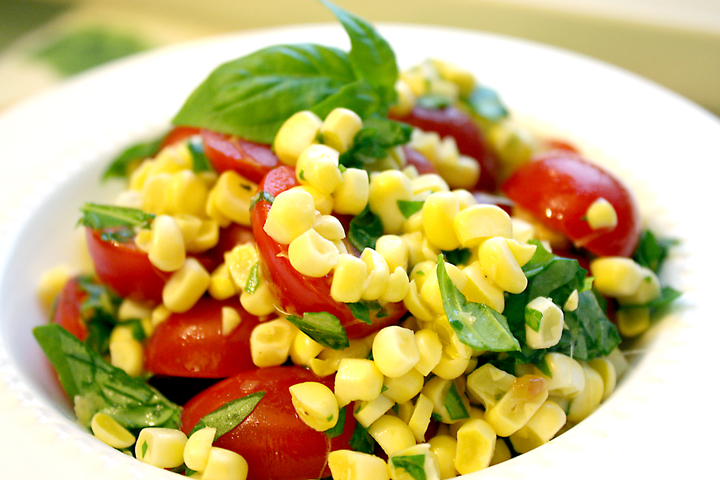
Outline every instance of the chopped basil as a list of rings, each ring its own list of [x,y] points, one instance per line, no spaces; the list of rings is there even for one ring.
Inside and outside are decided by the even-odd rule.
[[[460,396],[454,383],[451,383],[448,393],[445,400],[445,407],[451,420],[459,420],[469,418],[469,413]]]
[[[294,315],[288,315],[287,320],[289,321],[315,341],[326,347],[337,350],[349,347],[349,341],[345,330],[337,317],[327,312],[305,312],[302,317]]]
[[[426,459],[425,455],[420,454],[416,455],[403,455],[391,456],[389,460],[392,466],[396,469],[402,469],[414,480],[427,480],[427,475],[425,469],[425,463]]]
[[[662,238],[658,238],[651,230],[644,230],[640,236],[639,242],[633,257],[637,263],[650,269],[656,273],[659,272],[669,252],[670,248],[678,244],[677,240]]]
[[[336,423],[333,427],[329,429],[324,432],[329,438],[334,438],[340,436],[343,432],[345,424],[346,417],[347,405],[339,410],[339,414],[338,419]]]
[[[259,264],[257,261],[250,269],[248,278],[244,290],[249,294],[254,294],[258,287],[260,282],[259,273]]]
[[[109,352],[109,338],[112,330],[118,321],[117,315],[122,299],[106,286],[98,283],[92,276],[78,276],[78,287],[87,294],[87,298],[80,304],[80,314],[88,332],[85,343],[92,350],[102,355]],[[134,327],[132,334],[136,334]],[[144,336],[144,329],[141,334]]]
[[[424,205],[424,201],[418,201],[398,200],[397,204],[400,211],[405,218],[408,219],[417,212],[421,211]]]
[[[540,324],[543,316],[541,312],[535,309],[533,309],[526,305],[525,312],[525,324],[529,327],[536,332],[538,332],[540,328]]]
[[[197,136],[191,136],[188,140],[187,144],[192,158],[192,168],[193,172],[198,173],[206,172],[214,170],[210,162],[205,153],[203,142],[201,137]]]
[[[433,110],[443,109],[452,105],[454,101],[448,95],[436,94],[427,94],[418,98],[416,104],[421,107]]]
[[[89,228],[96,230],[103,230],[104,237],[100,237],[106,241],[114,241],[125,243],[134,237],[134,231],[136,228],[145,229],[149,229],[154,216],[141,210],[132,208],[109,205],[103,205],[91,203],[85,203],[81,209],[83,215],[78,223]]]
[[[489,122],[496,122],[505,118],[509,115],[508,109],[503,104],[497,92],[487,87],[479,86],[474,88],[467,98],[463,100],[473,113]]]
[[[349,442],[351,449],[355,451],[370,454],[374,454],[375,446],[375,440],[361,424],[357,422],[354,430]]]
[[[465,265],[470,259],[472,254],[470,249],[464,248],[459,248],[454,250],[448,251],[441,251],[446,261],[454,265]]]
[[[147,441],[144,441],[141,447],[141,456],[143,459],[146,455],[147,451],[149,447]]]
[[[216,429],[214,440],[215,441],[221,436],[227,433],[233,429],[246,419],[265,395],[265,391],[260,391],[248,395],[228,402],[216,410],[204,416],[193,428],[188,436],[197,431],[203,428],[210,427]]]
[[[127,178],[131,172],[139,163],[147,158],[154,156],[159,150],[162,144],[165,134],[163,136],[148,142],[138,143],[127,148],[116,157],[112,161],[101,176],[102,180],[107,180],[111,178]]]
[[[252,211],[258,202],[262,201],[266,201],[272,205],[274,201],[274,196],[267,192],[263,191],[258,191],[252,198],[250,203],[249,210]]]
[[[363,121],[363,128],[355,135],[352,146],[340,156],[339,161],[345,167],[362,168],[376,160],[385,158],[393,147],[406,144],[411,140],[412,126],[385,118],[374,117]]]
[[[382,223],[379,217],[376,215],[367,207],[350,221],[347,237],[350,242],[357,250],[361,252],[366,248],[375,248],[377,240],[382,236],[384,232]]]
[[[346,304],[351,311],[354,317],[369,325],[372,324],[371,312],[375,312],[375,318],[382,318],[387,316],[387,313],[384,309],[378,302],[370,301],[363,301],[359,302]]]

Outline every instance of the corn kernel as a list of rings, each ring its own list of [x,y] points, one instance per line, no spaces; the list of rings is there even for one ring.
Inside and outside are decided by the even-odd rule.
[[[400,236],[394,235],[384,235],[377,239],[375,250],[386,260],[390,272],[394,272],[397,267],[400,267],[406,270],[408,269],[409,252],[407,244]]]
[[[495,451],[491,460],[490,465],[495,465],[511,459],[512,458],[512,454],[506,442],[501,436],[496,439]]]
[[[368,204],[371,211],[380,217],[383,227],[384,233],[395,234],[401,232],[405,218],[398,205],[398,200],[412,200],[413,191],[412,182],[405,174],[395,170],[387,170],[373,176],[370,182],[369,191]]]
[[[637,289],[633,294],[625,296],[617,296],[617,299],[620,305],[644,305],[660,297],[661,291],[661,287],[659,279],[653,271],[646,267],[640,267],[644,278]]]
[[[433,410],[435,414],[439,416],[441,421],[447,424],[451,424],[461,420],[456,413],[448,411],[447,400],[450,389],[455,388],[460,400],[466,411],[470,411],[470,405],[467,396],[457,391],[456,381],[446,379],[436,376],[426,381],[421,393],[430,399],[434,406]]]
[[[362,401],[359,406],[355,408],[354,415],[355,419],[364,427],[367,428],[379,418],[390,410],[395,404],[395,402],[382,393],[378,397],[370,401]]]
[[[429,426],[434,408],[433,402],[426,396],[422,394],[419,394],[410,418],[407,423],[414,435],[417,442],[420,443],[425,441],[425,435]]]
[[[253,293],[243,290],[240,296],[240,302],[242,307],[250,314],[261,317],[269,315],[279,310],[278,306],[278,302],[270,288],[262,273],[259,273],[259,284]]]
[[[362,120],[359,115],[349,109],[341,108],[334,108],[325,119],[320,129],[323,143],[333,148],[342,153],[349,149],[352,146],[355,135],[359,132],[362,127]]]
[[[68,281],[75,273],[71,268],[65,265],[60,265],[44,272],[41,277],[38,285],[37,292],[38,297],[45,311],[49,312],[54,300],[60,293],[63,289]]]
[[[562,310],[550,299],[546,297],[537,297],[527,304],[525,313],[526,319],[525,329],[526,335],[526,342],[529,347],[535,349],[539,349],[548,348],[557,344],[561,337],[564,325],[564,315]]]
[[[152,229],[152,241],[149,247],[148,256],[151,263],[160,270],[167,272],[176,271],[182,267],[186,258],[185,243],[181,231],[173,217],[166,215],[159,215],[153,220]]]
[[[536,251],[537,246],[533,244],[523,243],[516,240],[512,238],[507,239],[508,246],[513,255],[518,263],[521,267],[525,265],[534,255]]]
[[[238,311],[232,307],[226,306],[221,307],[221,331],[223,336],[227,336],[231,334],[240,324],[242,319]]]
[[[408,84],[402,79],[398,79],[395,83],[395,89],[398,99],[396,104],[391,107],[392,112],[399,116],[403,116],[409,114],[414,106],[416,101],[416,96]]]
[[[482,173],[480,163],[474,158],[464,155],[459,155],[454,163],[450,164],[442,163],[438,163],[438,169],[441,175],[446,179],[449,186],[454,189],[469,189],[474,187],[478,182]]]
[[[403,300],[403,302],[408,311],[419,320],[428,322],[434,320],[436,315],[423,301],[418,291],[418,288],[415,280],[411,280],[408,286],[408,292],[406,296]]]
[[[617,378],[620,378],[626,372],[629,367],[628,362],[620,348],[616,347],[613,351],[611,351],[607,358],[612,363],[616,373]]]
[[[431,62],[434,67],[442,77],[457,85],[461,96],[466,97],[471,93],[475,86],[475,80],[472,73],[455,65],[442,60],[432,59]]]
[[[290,244],[288,250],[288,254],[290,262],[295,269],[302,274],[312,277],[321,277],[327,275],[338,262],[339,252],[334,243],[324,238],[315,229],[309,229],[294,239]]]
[[[196,175],[190,170],[182,170],[171,175],[164,189],[163,207],[161,209],[162,213],[175,214],[188,214],[196,216],[202,215],[205,211],[206,202],[208,195],[208,189],[205,183]]]
[[[263,230],[277,242],[283,244],[288,244],[300,235],[310,229],[315,219],[315,203],[311,194],[304,190],[297,188],[292,188],[281,193],[276,196],[270,209]]]
[[[345,231],[340,221],[336,217],[329,215],[319,215],[316,219],[312,226],[312,228],[318,232],[322,237],[332,241],[341,240],[346,237]]]
[[[484,241],[480,246],[478,251],[479,261],[483,271],[501,288],[510,293],[519,293],[526,289],[527,283],[527,279],[525,275],[511,251],[508,245],[507,239],[503,237],[493,237]]]
[[[436,314],[443,315],[445,314],[443,299],[439,286],[437,275],[437,268],[433,268],[425,275],[425,279],[419,292],[424,304],[428,305]],[[452,264],[445,262],[444,267],[450,279],[455,287],[462,291],[466,286],[467,279],[460,269]]]
[[[606,357],[599,357],[588,362],[588,365],[599,374],[603,382],[603,392],[602,401],[605,401],[614,390],[617,382],[617,376],[614,364]]]
[[[529,242],[531,239],[535,238],[535,232],[534,228],[532,224],[522,219],[518,218],[512,217],[512,225],[513,239],[517,240],[518,242],[525,243]]]
[[[201,471],[205,470],[209,459],[210,453],[216,432],[216,428],[206,427],[195,431],[188,439],[183,451],[183,456],[184,462],[187,468],[197,471]]]
[[[544,376],[537,367],[531,367],[531,374],[543,376],[547,382],[548,391],[552,394],[572,398],[583,390],[585,377],[581,364],[574,359],[561,353],[552,352],[545,355],[544,360],[547,370],[552,374],[548,377]]]
[[[301,153],[314,142],[322,125],[322,121],[317,115],[310,111],[302,111],[296,113],[283,123],[276,136],[273,143],[273,149],[280,160],[287,165],[295,165]]]
[[[386,302],[400,302],[405,298],[409,290],[409,281],[406,270],[401,267],[397,267],[389,276],[387,290],[382,294],[381,299]]]
[[[442,353],[442,345],[438,333],[428,328],[424,328],[416,331],[414,335],[419,354],[419,359],[414,368],[425,377],[430,373],[440,361]]]
[[[414,435],[408,425],[396,416],[388,415],[383,415],[371,425],[367,430],[387,455],[391,455],[396,452],[416,445]]]
[[[236,290],[239,291],[244,289],[252,272],[254,267],[258,264],[259,258],[259,254],[255,243],[243,243],[235,246],[224,254],[224,260]]]
[[[457,441],[452,437],[448,435],[434,435],[429,441],[430,449],[435,455],[438,460],[440,471],[440,479],[447,479],[454,478],[457,474],[455,467],[455,459],[457,448]]]
[[[141,343],[134,339],[124,339],[122,340],[111,340],[109,345],[110,357],[110,364],[123,370],[129,375],[136,378],[142,374],[144,362],[143,347]]]
[[[603,229],[612,229],[616,227],[618,222],[617,213],[611,203],[604,198],[600,197],[593,202],[588,208],[586,214],[586,218],[590,228],[594,230]]]
[[[457,197],[453,194],[449,192],[438,192],[430,195],[426,200],[422,209],[422,222],[425,233],[430,243],[442,250],[454,250],[460,247],[460,243],[453,227],[453,223],[454,219],[459,212],[459,203]]]
[[[271,321],[261,323],[254,328],[250,337],[250,347],[253,363],[259,367],[279,366],[287,361],[296,330],[290,322],[283,318],[279,318]]]
[[[590,266],[591,274],[595,277],[594,286],[601,294],[612,297],[633,295],[637,292],[646,275],[642,268],[630,258],[620,257],[602,257],[591,261]]]
[[[343,180],[335,189],[332,194],[332,198],[334,202],[334,211],[341,214],[345,214],[356,215],[360,214],[368,203],[369,195],[369,178],[366,170],[351,168],[347,168],[341,175]]]
[[[331,194],[343,180],[341,173],[338,167],[339,157],[338,151],[328,146],[319,144],[313,144],[303,151],[297,161],[296,168],[296,174],[301,184],[308,184],[325,194]]]
[[[335,301],[349,303],[354,303],[360,301],[367,278],[367,266],[364,261],[350,254],[345,253],[339,255],[336,263],[331,285],[331,296]]]
[[[516,379],[516,377],[490,364],[484,364],[471,373],[467,378],[467,393],[471,401],[482,404],[486,410],[493,408],[502,397],[510,388]]]
[[[392,400],[396,403],[401,404],[409,401],[417,395],[421,391],[424,384],[424,376],[414,368],[403,375],[398,377],[386,377],[384,383],[384,389],[383,394]]]
[[[340,407],[344,406],[354,400],[362,400],[369,401],[374,399],[380,395],[383,384],[383,374],[374,362],[366,359],[342,358],[338,364],[337,373],[335,381],[335,393]]]
[[[190,309],[204,293],[210,285],[210,275],[196,259],[191,257],[186,259],[182,267],[174,273],[166,283],[162,291],[163,304],[172,312],[181,313]]]
[[[378,252],[371,248],[365,248],[362,253],[360,259],[366,264],[367,270],[367,277],[363,289],[362,298],[365,300],[377,300],[384,294],[387,289],[389,280],[389,269],[386,261]]]
[[[206,251],[216,246],[219,240],[219,224],[214,220],[210,219],[206,219],[201,221],[200,227],[197,231],[195,236],[190,239],[186,239],[186,251],[193,253],[197,253]]]
[[[455,462],[455,468],[462,475],[481,470],[489,466],[494,453],[497,436],[492,426],[487,422],[481,419],[471,419],[463,424],[459,429],[457,433],[457,450]]]
[[[416,200],[425,200],[430,194],[438,192],[449,192],[450,188],[444,178],[438,174],[432,173],[428,173],[426,174],[418,175],[416,178],[412,179],[413,189],[413,195]]]
[[[248,465],[245,459],[240,455],[232,451],[217,447],[211,447],[205,470],[204,470],[201,478],[211,480],[246,480],[248,475]]]
[[[91,428],[94,436],[104,443],[116,449],[123,449],[132,446],[135,442],[135,436],[122,426],[115,419],[104,413],[97,413],[92,417],[91,424]]]
[[[183,432],[177,429],[161,428],[151,428],[143,428],[138,437],[135,447],[135,455],[137,459],[144,462],[160,468],[174,468],[183,464],[183,453],[187,438]]]
[[[620,334],[624,337],[635,337],[645,332],[650,327],[650,309],[643,307],[636,307],[632,308],[619,309],[616,314],[617,327]]]
[[[485,304],[497,312],[502,313],[505,305],[504,295],[504,291],[492,281],[488,277],[483,271],[482,267],[477,260],[462,269],[462,273],[466,276],[467,280],[465,286],[461,291],[465,295],[468,300],[472,302]]]
[[[417,480],[419,477],[428,480],[440,480],[440,467],[437,459],[427,443],[421,443],[396,452],[388,456],[388,466],[390,467],[391,477],[394,480]],[[403,461],[406,458],[412,458],[412,468],[406,468],[407,463]]]
[[[229,170],[222,173],[219,178],[213,189],[214,193],[213,200],[219,212],[225,217],[230,219],[234,222],[243,225],[250,226],[250,203],[257,190],[257,185],[244,178],[232,170]]]
[[[339,408],[335,396],[330,388],[319,382],[305,382],[290,386],[289,389],[292,399],[292,403],[301,420],[314,430],[322,432],[334,427],[338,420],[339,416]]]
[[[572,399],[567,416],[569,422],[577,423],[584,419],[600,406],[604,392],[604,385],[600,374],[583,362],[582,366],[585,377],[585,386],[581,392]]]
[[[324,347],[315,341],[302,331],[298,331],[290,348],[290,357],[294,364],[298,365],[309,366],[311,360],[315,358],[322,351]]]
[[[376,456],[365,453],[348,450],[331,451],[328,455],[328,465],[334,480],[364,480],[368,479],[379,480],[389,480],[390,476],[388,466],[384,460]]]
[[[530,419],[527,423],[516,432],[509,437],[514,449],[519,453],[525,453],[546,443],[551,440],[566,423],[566,415],[562,408],[552,401],[547,400]]]
[[[516,379],[511,387],[499,401],[493,407],[486,411],[486,420],[499,436],[507,437],[519,430],[535,413],[545,401],[548,395],[547,382],[541,376],[525,375]]]
[[[210,283],[208,289],[208,291],[212,297],[218,300],[224,300],[229,298],[238,293],[236,286],[232,278],[228,264],[222,262],[210,275]]]
[[[333,212],[334,206],[334,201],[332,195],[324,192],[317,188],[309,184],[302,184],[292,188],[294,189],[304,191],[310,194],[313,198],[316,211],[316,218],[318,213],[322,215],[329,215]]]
[[[419,351],[412,331],[399,326],[390,326],[382,329],[378,332],[374,339],[372,348],[374,361],[378,368],[385,376],[394,378],[402,376],[406,374],[416,365],[419,360]]]
[[[432,373],[441,378],[449,380],[453,380],[458,378],[465,373],[470,363],[470,358],[459,358],[448,354],[445,348],[437,365],[433,368]]]

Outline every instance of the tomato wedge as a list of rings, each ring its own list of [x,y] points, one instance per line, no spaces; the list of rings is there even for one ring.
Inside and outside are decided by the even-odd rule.
[[[229,170],[233,170],[245,178],[255,183],[259,183],[268,172],[279,165],[279,160],[269,145],[251,142],[238,137],[205,130],[201,131],[205,153],[212,166],[220,173]]]
[[[630,256],[636,247],[640,232],[639,212],[633,195],[618,179],[597,165],[586,160],[576,152],[565,150],[555,150],[540,155],[516,170],[502,186],[504,193],[519,206],[530,213],[544,225],[565,235],[577,246],[601,256]],[[617,224],[614,228],[592,229],[585,218],[588,207],[599,198],[604,198],[612,205],[617,215]]]
[[[82,316],[81,307],[82,303],[88,298],[88,294],[81,288],[80,283],[77,277],[73,277],[68,280],[56,299],[52,314],[52,322],[60,325],[80,340],[83,341],[87,338],[88,332],[85,322]]]
[[[327,477],[330,473],[327,464],[327,453],[336,450],[349,448],[349,439],[354,429],[355,419],[351,413],[347,413],[342,435],[332,438],[307,426],[298,416],[292,403],[289,387],[295,384],[306,382],[320,382],[333,389],[334,377],[318,377],[308,370],[294,366],[284,366],[250,370],[220,382],[191,399],[183,408],[182,419],[182,430],[188,434],[201,418],[233,400],[261,391],[266,393],[253,411],[245,420],[232,430],[219,438],[213,445],[234,451],[246,458],[249,467],[248,478],[254,480],[302,480]],[[348,406],[348,412],[352,412],[352,406]]]
[[[380,319],[376,315],[377,311],[371,313],[371,325],[354,317],[350,309],[346,304],[334,301],[330,295],[332,273],[318,278],[306,276],[297,271],[291,264],[288,257],[288,245],[279,244],[263,230],[271,204],[264,199],[257,202],[251,213],[253,231],[263,265],[269,278],[274,293],[282,305],[284,310],[291,314],[300,315],[311,312],[327,312],[337,317],[346,331],[348,338],[358,338],[366,336],[394,323],[407,311],[402,303],[391,303],[384,306],[385,311]],[[294,170],[290,167],[282,166],[268,173],[259,186],[259,190],[275,196],[288,189],[298,185]]]
[[[165,137],[162,142],[160,148],[161,149],[166,147],[180,142],[192,136],[196,135],[200,133],[200,129],[195,127],[179,126],[170,131]]]

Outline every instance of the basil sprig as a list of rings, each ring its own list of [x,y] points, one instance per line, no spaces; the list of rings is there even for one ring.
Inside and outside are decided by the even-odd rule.
[[[214,440],[227,433],[233,429],[246,419],[252,412],[267,392],[261,391],[252,393],[246,396],[227,402],[217,409],[203,417],[192,429],[188,436],[203,428],[210,427],[216,429]]]
[[[338,350],[349,347],[349,340],[346,332],[339,319],[330,313],[326,312],[305,312],[302,317],[295,315],[288,315],[286,319],[314,340],[325,347]]]
[[[103,231],[101,238],[106,241],[113,241],[125,243],[131,240],[135,234],[135,229],[149,229],[154,216],[141,210],[132,208],[109,205],[104,205],[92,203],[85,203],[81,209],[83,215],[77,224],[93,229]]]
[[[110,164],[102,174],[102,180],[107,180],[113,178],[127,178],[135,166],[145,159],[153,156],[158,152],[162,144],[165,135],[149,141],[137,143],[124,150],[112,160]]]

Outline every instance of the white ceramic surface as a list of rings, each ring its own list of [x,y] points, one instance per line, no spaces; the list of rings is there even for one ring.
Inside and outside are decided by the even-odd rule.
[[[443,58],[471,69],[480,81],[498,90],[507,104],[525,120],[570,137],[590,155],[618,173],[638,191],[651,224],[663,234],[683,240],[664,272],[671,285],[686,292],[676,308],[651,329],[631,357],[632,368],[611,398],[580,425],[538,450],[466,478],[603,478],[641,474],[650,478],[691,477],[712,467],[719,422],[715,415],[714,347],[720,335],[720,320],[714,306],[714,277],[719,263],[711,253],[718,229],[711,221],[715,165],[720,159],[720,121],[684,99],[621,70],[559,50],[507,38],[440,28],[381,25],[380,30],[392,44],[403,67],[430,57]],[[148,467],[95,441],[73,422],[72,414],[30,333],[33,326],[46,322],[34,296],[40,273],[56,264],[79,260],[73,228],[83,201],[110,199],[118,185],[99,185],[99,173],[111,157],[129,143],[153,136],[164,130],[188,93],[218,64],[273,43],[311,42],[349,47],[344,33],[338,26],[315,26],[244,33],[155,51],[90,72],[0,115],[0,159],[3,175],[12,177],[13,191],[27,193],[20,208],[8,213],[0,233],[0,444],[2,477],[74,479],[178,478],[173,474]]]

